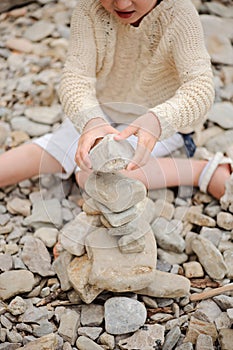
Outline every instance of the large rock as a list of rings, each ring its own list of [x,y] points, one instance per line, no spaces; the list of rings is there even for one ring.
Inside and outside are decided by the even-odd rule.
[[[109,134],[104,137],[90,152],[90,158],[93,170],[100,172],[115,172],[125,168],[133,157],[134,155],[134,149],[131,145],[127,140],[115,141],[114,138],[115,134]]]
[[[88,195],[97,201],[104,205],[113,212],[121,212],[133,206],[144,199],[146,196],[146,189],[142,182],[132,179],[128,178],[124,176],[119,173],[115,174],[109,173],[92,173],[88,178],[85,185],[85,189]]]
[[[140,253],[122,254],[118,248],[118,242],[117,238],[109,235],[108,230],[104,228],[101,228],[89,234],[86,240],[86,249],[89,257],[92,261],[92,267],[90,272],[89,281],[90,284],[98,288],[118,292],[131,291],[144,288],[150,284],[153,280],[156,266],[156,245],[152,230],[145,235],[145,247],[144,251]]]
[[[45,349],[54,350],[59,350],[60,348],[59,340],[57,336],[57,335],[51,333],[51,334],[46,335],[36,340],[30,342],[24,346],[16,349],[20,350],[47,350]]]
[[[227,272],[227,268],[222,256],[218,249],[216,248],[212,242],[207,239],[203,238],[205,237],[198,236],[192,240],[191,245],[192,249],[198,257],[199,260],[201,264],[210,277],[218,280],[223,279]]]
[[[107,332],[114,335],[121,334],[126,334],[137,330],[146,322],[147,313],[145,305],[136,300],[125,297],[114,297],[107,300],[104,305],[105,319],[105,327]]]
[[[157,270],[154,271],[154,275],[152,283],[147,286],[146,288],[136,291],[136,293],[149,296],[161,298],[173,298],[182,297],[188,295],[190,288],[190,281],[186,278],[182,276]]]

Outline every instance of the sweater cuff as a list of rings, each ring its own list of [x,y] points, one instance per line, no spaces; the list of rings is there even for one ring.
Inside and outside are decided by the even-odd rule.
[[[107,121],[106,117],[101,108],[99,105],[95,106],[95,107],[87,109],[84,111],[79,111],[75,117],[76,118],[70,118],[78,132],[81,134],[82,134],[83,130],[86,125],[88,121],[94,118],[101,118]]]
[[[161,129],[161,133],[159,139],[160,141],[170,137],[171,136],[177,132],[174,127],[168,120],[165,110],[158,107],[153,108],[148,110],[153,113],[158,119],[160,124]]]

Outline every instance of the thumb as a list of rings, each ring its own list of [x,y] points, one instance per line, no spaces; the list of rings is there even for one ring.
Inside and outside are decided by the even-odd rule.
[[[137,126],[133,124],[130,125],[123,130],[117,135],[113,138],[116,140],[120,140],[125,139],[132,135],[136,133],[138,129],[138,126]]]

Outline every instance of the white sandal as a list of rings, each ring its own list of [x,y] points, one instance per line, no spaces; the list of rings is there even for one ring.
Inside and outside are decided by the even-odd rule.
[[[222,152],[218,152],[210,159],[209,160],[207,164],[204,168],[199,178],[198,184],[199,188],[202,192],[207,193],[207,189],[210,181],[213,175],[217,168],[220,164],[230,164],[232,167],[232,162],[231,158],[227,157],[224,156]]]
[[[233,162],[231,158],[227,157],[224,156],[222,152],[217,152],[208,162],[206,166],[204,168],[199,178],[198,184],[199,188],[203,193],[207,193],[207,189],[211,179],[218,166],[221,164],[228,164],[232,167],[230,168],[233,169]],[[229,180],[226,181],[225,188],[226,188],[225,193],[220,199],[221,208],[225,210],[229,209],[232,213],[233,211],[233,175],[231,175],[229,179]]]

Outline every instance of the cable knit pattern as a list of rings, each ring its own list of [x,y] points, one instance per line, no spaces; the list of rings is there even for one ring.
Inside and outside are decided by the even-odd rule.
[[[205,120],[205,116],[213,103],[214,95],[213,80],[209,56],[205,48],[203,33],[198,13],[190,0],[164,0],[147,15],[143,19],[138,27],[122,23],[103,8],[98,0],[79,0],[78,5],[74,11],[71,23],[71,36],[69,49],[59,89],[60,99],[66,114],[72,121],[80,133],[89,119],[96,117],[105,118],[106,113],[115,123],[129,123],[150,109],[159,119],[162,131],[160,139],[167,138],[177,131],[189,132]]]

